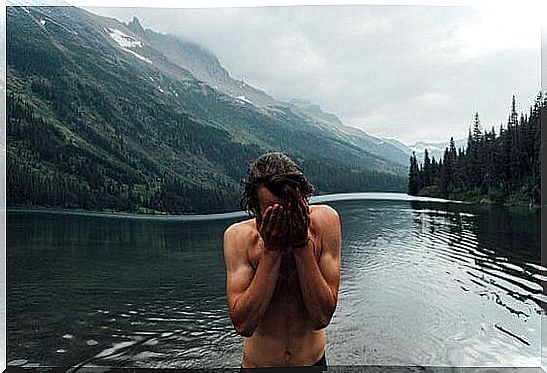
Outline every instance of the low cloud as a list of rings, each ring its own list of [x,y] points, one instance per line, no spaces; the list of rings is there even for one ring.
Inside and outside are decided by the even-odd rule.
[[[319,6],[197,9],[111,8],[85,8],[93,12],[114,17],[126,22],[137,16],[145,28],[176,35],[201,44],[214,53],[233,76],[259,88],[282,100],[301,98],[320,104],[324,110],[338,115],[344,122],[377,136],[394,137],[406,143],[421,141],[445,141],[451,137],[465,137],[475,111],[479,113],[486,127],[505,123],[512,94],[516,94],[521,109],[527,111],[541,85],[541,71],[540,24],[518,14],[491,9],[464,7],[404,6],[364,6]]]

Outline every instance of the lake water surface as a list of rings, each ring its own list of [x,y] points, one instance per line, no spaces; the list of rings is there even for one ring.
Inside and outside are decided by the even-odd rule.
[[[222,249],[222,233],[229,224],[242,219],[242,214],[195,218],[121,216],[30,210],[9,210],[7,216],[7,363],[12,366],[106,366],[164,368],[239,367],[243,338],[236,334],[228,317],[225,294],[225,272]],[[542,282],[547,278],[547,270],[540,265],[540,214],[497,207],[415,200],[405,195],[365,193],[330,197],[330,205],[337,209],[342,219],[342,269],[339,302],[331,324],[327,328],[327,360],[330,365],[530,366],[540,366],[541,351]]]

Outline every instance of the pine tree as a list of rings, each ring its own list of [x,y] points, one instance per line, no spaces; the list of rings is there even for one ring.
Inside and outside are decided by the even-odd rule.
[[[415,155],[411,159],[411,167],[418,176],[414,178],[414,185],[420,185],[420,175],[424,184],[438,186],[443,197],[450,198],[462,191],[469,191],[476,188],[480,196],[486,196],[493,201],[503,202],[515,197],[519,199],[526,196],[532,204],[540,204],[541,194],[541,150],[542,146],[541,131],[541,118],[547,118],[547,95],[539,92],[534,103],[530,108],[529,115],[522,113],[518,115],[516,109],[516,97],[512,98],[506,129],[500,124],[498,136],[493,125],[490,131],[482,131],[478,113],[475,113],[473,124],[468,129],[467,149],[456,149],[453,137],[445,150],[442,159],[429,161],[429,155],[426,151],[423,167],[417,165]]]
[[[409,182],[408,185],[408,195],[417,195],[420,189],[420,179],[418,163],[416,157],[415,153],[413,150],[410,160]]]
[[[432,185],[432,177],[433,172],[432,168],[431,163],[427,149],[425,149],[424,153],[423,174],[422,180],[423,186],[428,186]]]
[[[441,192],[444,198],[449,198],[450,194],[453,190],[453,163],[450,151],[448,147],[445,150],[442,163],[441,172],[441,184],[440,186]]]

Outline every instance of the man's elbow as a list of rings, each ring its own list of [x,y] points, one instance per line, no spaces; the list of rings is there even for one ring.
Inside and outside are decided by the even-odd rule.
[[[325,321],[321,320],[314,323],[313,326],[314,331],[318,331],[323,329],[327,327],[330,322],[331,321]]]
[[[329,325],[331,320],[333,316],[336,305],[336,301],[333,307],[330,307],[330,310],[326,312],[322,315],[313,320],[312,325],[313,329],[317,331],[325,328]]]
[[[256,330],[256,325],[253,325],[252,321],[248,319],[244,319],[241,317],[234,317],[234,315],[230,315],[231,320],[237,334],[242,336],[245,337],[251,337],[254,333],[255,328]]]
[[[331,318],[330,316],[325,316],[317,319],[312,323],[312,326],[315,331],[317,331],[325,328],[330,324]]]
[[[243,324],[234,325],[237,334],[242,336],[245,337],[250,337],[254,334],[255,328],[250,326],[251,325]]]

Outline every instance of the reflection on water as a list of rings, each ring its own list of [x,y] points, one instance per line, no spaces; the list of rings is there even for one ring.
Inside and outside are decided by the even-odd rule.
[[[170,368],[216,366],[239,367],[243,338],[235,334],[227,314],[222,243],[222,231],[235,220],[194,221],[126,219],[31,212],[8,212],[7,228],[8,312],[8,365],[112,366]],[[414,201],[344,200],[329,203],[341,213],[343,235],[341,288],[338,306],[327,332],[327,358],[331,365],[383,364],[387,365],[538,366],[540,358],[540,324],[541,304],[545,301],[540,285],[547,275],[547,270],[540,266],[539,238],[539,214],[507,210],[503,208]]]

